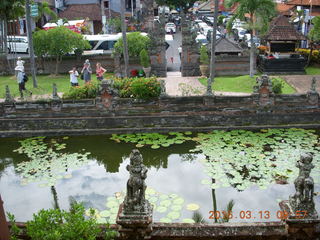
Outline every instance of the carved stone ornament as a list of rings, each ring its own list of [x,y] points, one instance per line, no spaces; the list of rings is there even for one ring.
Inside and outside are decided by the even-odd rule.
[[[313,158],[312,154],[308,153],[301,154],[300,160],[298,160],[296,165],[299,169],[299,176],[294,182],[296,193],[289,198],[289,204],[293,212],[296,213],[303,210],[306,214],[305,218],[309,218],[313,219],[318,217],[315,209],[315,204],[313,199],[314,195],[314,183],[313,178],[309,175],[314,166],[312,163]]]
[[[14,103],[14,100],[12,96],[11,95],[10,90],[8,85],[6,85],[5,98],[5,103],[8,103],[6,104],[10,103]]]
[[[147,176],[147,168],[142,164],[143,160],[142,156],[138,150],[134,149],[130,155],[130,165],[127,166],[127,170],[129,171],[130,175],[129,179],[127,183],[127,194],[124,201],[124,214],[134,214],[147,213],[150,208],[150,204],[145,198],[145,193],[146,187],[145,180]]]
[[[53,82],[53,87],[52,98],[55,100],[59,100],[60,98],[58,95],[57,85],[54,83]]]

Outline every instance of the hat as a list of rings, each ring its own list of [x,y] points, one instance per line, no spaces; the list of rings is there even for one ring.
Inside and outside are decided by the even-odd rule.
[[[86,58],[85,63],[89,64],[90,63],[88,58],[87,60]]]
[[[18,60],[21,60],[21,57],[18,57]]]

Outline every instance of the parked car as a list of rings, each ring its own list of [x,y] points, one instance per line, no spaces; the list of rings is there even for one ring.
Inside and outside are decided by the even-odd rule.
[[[251,36],[250,34],[246,34],[245,38],[245,42],[248,48],[251,48]],[[260,45],[260,39],[258,37],[254,36],[253,37],[253,41],[256,47],[259,47]]]
[[[197,35],[196,39],[195,39],[197,43],[201,44],[202,45],[207,45],[208,43],[208,41],[205,35],[201,34]]]
[[[237,41],[243,41],[244,39],[245,34],[249,32],[245,29],[239,28],[237,28],[232,30],[234,36],[234,40]]]
[[[28,53],[29,51],[28,38],[24,36],[8,36],[7,41],[8,52],[19,52]]]
[[[206,37],[209,43],[210,41],[211,43],[211,38],[213,29],[212,29],[208,31]],[[216,34],[216,40],[217,40],[222,37],[222,35],[217,29]]]
[[[176,25],[173,23],[170,22],[165,25],[165,29],[166,33],[173,33],[171,32],[176,33]]]

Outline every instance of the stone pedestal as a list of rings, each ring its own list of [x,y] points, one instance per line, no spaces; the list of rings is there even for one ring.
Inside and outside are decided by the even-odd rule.
[[[119,208],[119,210],[116,223],[121,226],[119,230],[118,230],[122,239],[137,240],[148,239],[151,237],[149,237],[152,231],[152,206],[149,206],[145,212],[140,213],[140,212],[129,214],[124,214],[124,204],[122,203]]]

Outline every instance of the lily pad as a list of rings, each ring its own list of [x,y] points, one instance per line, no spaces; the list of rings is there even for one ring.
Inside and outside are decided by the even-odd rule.
[[[183,219],[182,222],[185,223],[194,223],[196,222],[192,219],[186,218],[187,219]]]
[[[192,203],[193,204],[188,204],[187,206],[187,210],[194,211],[198,210],[200,207],[199,205]]]
[[[181,215],[180,214],[180,213],[176,211],[172,211],[174,212],[171,212],[167,214],[167,218],[174,220],[179,219]]]

